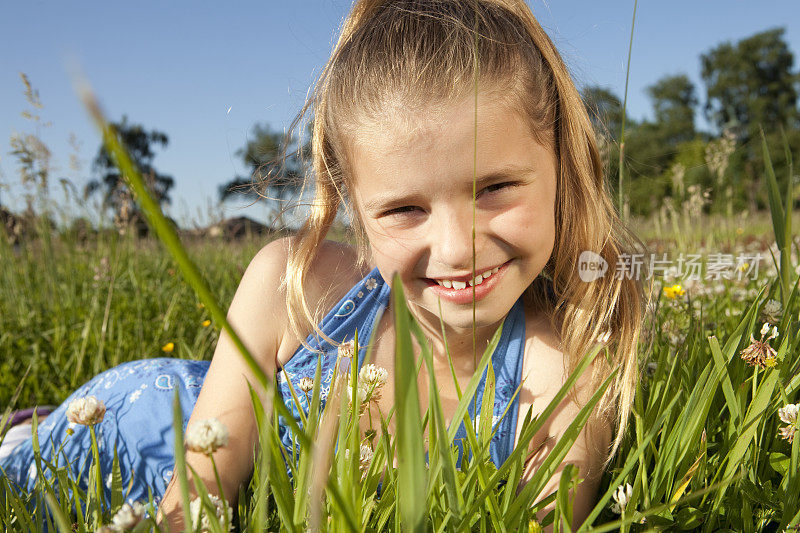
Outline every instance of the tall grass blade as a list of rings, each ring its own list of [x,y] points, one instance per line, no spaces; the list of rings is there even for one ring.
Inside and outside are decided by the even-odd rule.
[[[573,499],[570,495],[570,490],[574,490],[577,483],[578,469],[574,464],[566,464],[562,472],[556,497],[556,508],[554,526],[554,530],[559,531],[564,530],[568,532],[572,532],[573,514]]]
[[[86,82],[81,82],[80,87],[80,95],[86,108],[95,124],[100,130],[105,148],[114,160],[127,184],[135,195],[150,225],[166,248],[172,255],[189,284],[195,291],[214,322],[220,324],[234,343],[250,369],[259,380],[262,386],[268,388],[269,381],[265,373],[227,321],[225,311],[218,303],[206,281],[195,264],[190,258],[181,243],[176,231],[163,214],[159,205],[149,191],[140,173],[122,143],[116,130],[106,119],[93,93]]]
[[[787,232],[787,218],[791,221],[791,208],[785,212],[771,158],[765,135],[762,128],[760,131],[765,168],[765,173],[770,210],[775,238],[781,254],[780,267],[780,272],[782,303],[785,307],[788,299],[789,271],[789,251],[791,234]],[[787,205],[791,207],[791,197],[786,199]],[[791,188],[792,177],[790,175],[789,182]]]
[[[625,208],[626,204],[624,200],[623,185],[625,154],[625,132],[629,77],[635,24],[637,7],[638,7],[638,0],[635,0],[631,26],[630,37],[626,67],[626,77],[622,111],[620,134],[619,153],[618,197],[618,208],[623,221],[626,222],[627,213]]]
[[[575,418],[566,429],[561,437],[525,486],[520,492],[518,499],[509,509],[509,516],[514,517],[519,516],[525,502],[531,502],[533,498],[541,492],[559,466],[588,420],[593,409],[598,403],[618,372],[616,368],[581,409]]]
[[[395,323],[396,341],[394,383],[395,388],[396,424],[396,437],[398,452],[398,498],[403,531],[420,532],[425,530],[425,517],[426,509],[425,492],[418,489],[427,485],[427,478],[423,445],[420,436],[423,434],[416,374],[416,366],[410,331],[410,313],[406,305],[403,288],[399,275],[395,274],[392,283],[393,308],[395,313]]]
[[[483,374],[486,370],[491,361],[492,356],[498,344],[502,334],[503,322],[495,332],[485,350],[481,359],[476,366],[475,371],[462,393],[460,400],[454,412],[453,418],[448,429],[448,437],[450,441],[454,440],[461,421],[468,425],[471,424],[468,414],[468,408],[476,393]]]
[[[544,425],[552,414],[596,356],[601,347],[598,343],[579,361],[575,369],[570,375],[542,412],[531,421],[531,410],[526,415],[525,422],[515,447],[507,459],[497,470],[481,492],[467,508],[464,515],[468,517],[476,512],[478,507],[500,481],[512,468],[521,475],[522,471],[518,466],[528,454],[529,443]],[[504,506],[504,517],[513,516],[517,520],[521,515],[520,508],[523,507],[517,494],[514,502],[508,506]],[[520,477],[509,477],[506,486],[516,488],[521,481]],[[513,507],[517,512],[511,515],[510,511]]]
[[[578,530],[578,532],[583,532],[593,523],[612,498],[613,493],[623,482],[639,461],[641,461],[651,442],[661,430],[664,422],[670,414],[679,397],[675,395],[666,408],[661,411],[657,419],[643,437],[636,449],[630,453],[624,465],[616,475],[609,485],[606,491],[600,498],[595,506],[585,520],[583,525]]]
[[[183,425],[183,417],[178,390],[176,387],[173,402],[173,420],[175,463],[174,471],[178,478],[184,517],[184,523],[185,527],[191,527],[192,523],[190,509],[190,496],[185,455]]]
[[[48,508],[54,517],[57,528],[60,533],[72,533],[72,529],[69,521],[61,509],[58,503],[53,495],[48,493],[44,495],[45,500]]]
[[[731,423],[735,425],[741,418],[741,412],[738,398],[736,396],[732,385],[727,363],[720,349],[719,342],[715,336],[710,336],[708,339],[714,363],[715,363],[718,375],[722,375],[722,386],[726,404],[731,415]]]
[[[456,467],[451,450],[451,440],[446,437],[448,435],[441,403],[438,392],[438,384],[435,373],[432,354],[428,343],[418,323],[412,320],[411,329],[421,348],[421,354],[427,367],[429,380],[429,412],[433,418],[429,432],[431,442],[435,434],[435,450],[438,454],[440,460],[434,462],[431,468],[429,482],[433,483],[437,478],[441,469],[445,492],[449,509],[455,519],[460,520],[464,502],[456,476]]]

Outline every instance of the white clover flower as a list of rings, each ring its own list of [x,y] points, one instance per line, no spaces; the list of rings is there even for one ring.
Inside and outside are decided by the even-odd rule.
[[[362,367],[359,373],[359,380],[372,387],[380,387],[384,385],[388,378],[388,374],[387,370],[371,363]]]
[[[190,511],[192,522],[195,526],[200,525],[200,529],[201,533],[209,532],[211,526],[207,515],[208,511],[203,505],[202,499],[198,497],[193,499],[190,504]],[[232,526],[233,512],[231,507],[225,502],[213,494],[209,494],[208,496],[215,508],[215,513],[220,524],[224,526],[225,516],[227,514],[228,530],[232,530]]]
[[[760,333],[763,337],[765,335],[768,333],[771,326],[769,322],[765,322],[762,326]]]
[[[306,393],[312,391],[314,386],[314,380],[308,377],[304,377],[297,382],[297,386],[299,390]]]
[[[339,358],[352,358],[354,354],[355,350],[355,345],[354,340],[350,339],[352,340],[346,342],[339,345],[337,350]]]
[[[611,507],[612,511],[618,514],[622,514],[632,496],[633,490],[632,486],[628,483],[623,486],[621,485],[617,487],[612,496],[615,502]]]
[[[185,440],[187,447],[190,451],[203,453],[207,455],[213,454],[217,449],[227,444],[228,440],[228,431],[226,427],[215,418],[211,418],[190,424],[186,431]]]
[[[790,443],[792,443],[796,429],[794,425],[790,425],[788,426],[784,426],[778,429],[778,436],[784,440],[786,440]]]
[[[139,502],[134,502],[131,504],[126,502],[117,512],[112,519],[112,526],[118,530],[121,531],[132,529],[144,519],[145,508],[143,504]]]
[[[782,307],[781,303],[773,299],[769,299],[764,305],[761,313],[763,317],[767,320],[771,322],[778,322],[782,313]]]
[[[364,470],[368,469],[373,459],[374,455],[373,451],[367,443],[361,443],[359,451],[359,460],[360,468]],[[350,459],[350,450],[348,447],[344,452],[345,459]]]
[[[88,396],[74,400],[70,403],[66,412],[67,419],[72,423],[89,426],[96,425],[102,421],[106,412],[106,408],[102,401],[98,400],[95,396]]]
[[[767,336],[767,340],[769,340],[777,337],[778,335],[778,331],[776,326],[773,326],[772,331],[768,337]]]
[[[779,417],[781,421],[787,424],[795,424],[797,420],[799,407],[800,407],[798,404],[789,404],[782,408],[778,410]]]
[[[356,389],[359,402],[363,404],[369,399],[370,395],[370,389],[365,383],[359,382],[357,385]],[[353,400],[352,383],[348,381],[347,388],[348,399],[351,403]]]
[[[373,451],[368,444],[361,444],[360,449],[360,462],[362,467],[368,467],[372,460],[374,456],[374,452]]]

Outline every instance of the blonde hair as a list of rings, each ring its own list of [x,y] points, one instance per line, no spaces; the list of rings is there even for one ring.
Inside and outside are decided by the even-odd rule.
[[[588,249],[603,257],[611,268],[641,245],[640,241],[621,223],[610,200],[591,122],[580,96],[558,52],[523,0],[358,0],[342,25],[340,37],[307,102],[291,126],[294,130],[309,110],[313,108],[312,166],[304,188],[313,184],[315,193],[308,218],[292,242],[285,278],[287,306],[291,327],[301,340],[309,330],[322,334],[317,325],[320,310],[310,311],[304,293],[304,282],[316,252],[333,224],[339,205],[348,210],[359,252],[359,267],[366,265],[367,251],[363,230],[347,199],[351,175],[347,164],[348,143],[365,121],[386,118],[387,108],[417,111],[468,96],[475,86],[475,62],[482,87],[502,88],[527,116],[535,136],[552,146],[559,161],[555,212],[556,236],[553,253],[544,270],[524,294],[528,303],[545,312],[561,338],[566,370],[570,372],[603,333],[611,332],[605,357],[598,357],[593,366],[592,385],[600,385],[618,365],[620,370],[592,416],[605,424],[616,418],[617,432],[605,462],[606,467],[622,441],[638,379],[637,345],[644,313],[643,288],[639,279],[609,274],[587,284],[577,277],[579,254]]]

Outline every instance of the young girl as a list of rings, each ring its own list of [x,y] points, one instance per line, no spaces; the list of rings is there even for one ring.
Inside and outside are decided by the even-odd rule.
[[[585,353],[598,341],[608,339],[608,357],[598,357],[530,445],[525,480],[530,477],[597,386],[617,367],[617,377],[563,462],[581,468],[573,513],[579,524],[594,506],[600,473],[622,441],[637,376],[636,346],[643,310],[642,283],[617,265],[639,243],[618,220],[608,195],[589,117],[559,53],[522,0],[359,0],[346,19],[334,51],[294,128],[309,109],[313,112],[313,203],[308,219],[295,237],[274,241],[263,248],[247,268],[227,317],[265,372],[276,376],[288,406],[292,404],[286,382],[313,376],[319,352],[334,351],[358,329],[360,346],[373,341],[372,362],[392,373],[395,331],[389,296],[392,276],[399,273],[410,309],[430,342],[445,416],[451,420],[458,399],[445,352],[449,350],[461,388],[475,372],[476,358],[504,319],[503,335],[492,359],[498,383],[493,415],[512,409],[499,421],[490,456],[499,466],[511,452],[520,434],[519,413],[542,412]],[[247,384],[257,382],[226,333],[222,334],[210,364],[164,359],[125,364],[95,378],[73,396],[97,395],[106,403],[106,418],[99,426],[105,456],[112,457],[115,444],[127,483],[133,477],[133,498],[144,496],[149,486],[161,500],[162,515],[173,528],[181,525],[180,493],[172,476],[171,391],[177,387],[191,423],[215,417],[229,430],[229,440],[214,456],[224,479],[218,488],[211,464],[203,453],[187,451],[187,460],[212,490],[233,496],[251,474],[257,435]],[[324,240],[340,205],[349,212],[357,247]],[[64,412],[70,399],[43,423],[38,440],[60,442],[67,425]],[[30,447],[22,443],[2,467],[23,482],[32,465]],[[607,263],[608,271],[592,280],[578,275],[582,252],[592,252]],[[389,380],[375,409],[387,414],[396,396]],[[85,453],[88,436],[75,432],[64,453]],[[323,394],[331,379],[330,358],[323,358]],[[420,372],[421,405],[427,405],[427,372]],[[559,469],[542,495],[557,488]]]

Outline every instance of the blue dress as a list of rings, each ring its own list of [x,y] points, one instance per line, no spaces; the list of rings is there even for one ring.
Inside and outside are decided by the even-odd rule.
[[[124,488],[131,487],[125,498],[130,501],[146,501],[150,489],[156,502],[160,500],[172,475],[174,460],[174,432],[172,428],[172,405],[174,390],[178,390],[182,408],[184,429],[189,419],[210,363],[172,358],[158,358],[124,363],[98,375],[74,392],[38,426],[38,438],[43,459],[63,466],[69,463],[73,474],[85,488],[91,448],[89,428],[70,423],[65,416],[70,401],[93,394],[106,405],[106,416],[96,427],[102,470],[106,479],[106,501],[110,501],[111,471],[115,449],[118,456]],[[521,380],[525,333],[523,308],[521,298],[512,308],[504,323],[501,339],[492,357],[496,386],[492,425],[495,431],[490,447],[490,455],[496,465],[501,465],[513,450],[517,422],[519,398],[515,393]],[[389,301],[390,289],[375,268],[348,292],[321,321],[320,327],[325,334],[337,342],[352,340],[357,329],[360,347],[365,348],[373,330]],[[306,340],[316,351],[312,351],[301,345],[277,376],[278,385],[286,405],[299,421],[298,408],[292,397],[287,379],[296,387],[299,378],[314,377],[318,358],[322,358],[321,399],[326,400],[333,376],[337,348],[312,334]],[[30,439],[20,443],[0,464],[1,473],[22,487],[32,491],[37,475],[32,443]],[[292,432],[282,423],[278,434],[288,451],[292,446]],[[480,406],[486,377],[485,372],[476,394],[477,402],[470,402],[469,413],[475,419],[474,405]],[[456,443],[467,436],[462,423],[456,435]],[[307,410],[305,395],[298,394],[302,409]],[[359,368],[367,349],[359,349]],[[350,368],[345,360],[339,367]]]

